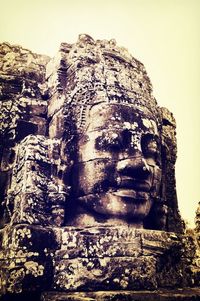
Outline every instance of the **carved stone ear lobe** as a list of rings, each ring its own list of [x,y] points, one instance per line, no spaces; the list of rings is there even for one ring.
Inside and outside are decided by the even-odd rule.
[[[179,212],[178,205],[176,190],[175,168],[175,164],[177,156],[177,152],[176,129],[176,122],[172,113],[168,109],[160,107],[159,109],[161,117],[161,125],[162,147],[161,155],[162,159],[162,198],[166,199],[166,204],[168,208],[166,229],[169,231],[174,231],[182,233],[184,229],[183,228],[183,223]]]

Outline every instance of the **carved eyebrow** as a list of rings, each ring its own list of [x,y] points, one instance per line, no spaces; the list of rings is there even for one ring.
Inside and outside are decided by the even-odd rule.
[[[117,131],[121,129],[121,126],[116,126],[116,124],[113,128],[113,124],[111,127],[111,125],[109,126],[105,126],[105,124],[97,126],[91,130],[89,129],[88,131],[89,126],[88,124],[87,131],[89,133],[103,131],[113,131],[117,130]],[[86,132],[85,130],[84,132]]]

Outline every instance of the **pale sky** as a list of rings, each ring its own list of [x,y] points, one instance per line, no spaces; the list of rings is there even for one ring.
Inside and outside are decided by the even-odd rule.
[[[195,0],[60,0],[0,0],[0,42],[6,41],[12,44],[18,44],[35,52],[54,56],[58,50],[60,42],[76,43],[79,33],[87,33],[95,39],[116,39],[118,45],[126,47],[133,56],[141,61],[145,66],[154,88],[154,94],[160,106],[164,106],[174,113],[177,123],[178,157],[176,168],[178,201],[182,217],[194,225],[195,212],[200,198],[200,117],[199,91],[200,83],[200,0]]]

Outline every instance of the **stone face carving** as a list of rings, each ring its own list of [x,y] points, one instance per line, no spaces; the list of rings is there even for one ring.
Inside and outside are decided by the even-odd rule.
[[[2,156],[1,165],[1,209],[2,221],[11,219],[16,222],[17,211],[24,211],[26,206],[26,213],[18,213],[24,222],[40,224],[56,223],[63,224],[95,223],[99,220],[103,223],[116,220],[138,227],[176,231],[183,231],[177,204],[175,185],[174,167],[176,155],[175,121],[167,109],[159,108],[152,94],[151,84],[143,65],[132,57],[126,49],[118,47],[114,41],[95,41],[86,35],[81,35],[77,43],[72,45],[63,43],[57,56],[52,59],[34,54],[17,46],[13,47],[2,43],[1,54],[3,63],[1,72],[2,94],[1,152]],[[25,202],[20,191],[17,178],[28,185],[28,178],[36,184],[31,184],[32,190],[23,184],[23,193],[30,196],[35,194],[35,187],[39,187],[34,180],[34,175],[43,179],[43,192],[36,192],[38,208],[43,208],[40,212],[41,220],[31,208],[31,197],[26,196],[27,205],[19,205]],[[121,175],[127,173],[119,166],[124,164],[139,165],[132,174]],[[37,168],[26,169],[31,161],[40,162]],[[102,134],[97,137],[86,131],[96,130],[97,135],[99,125]],[[31,159],[25,155],[29,148],[35,153]],[[19,165],[21,153],[23,153],[24,170]],[[34,149],[31,139],[37,141],[38,147]],[[31,134],[36,138],[22,140]],[[62,207],[58,200],[63,195]],[[50,181],[54,190],[48,188]],[[130,194],[135,201],[130,203]],[[148,170],[141,174],[143,167]],[[53,197],[56,201],[48,202]],[[112,137],[118,134],[119,138]]]
[[[183,226],[177,203],[175,179],[176,143],[176,124],[172,114],[166,108],[160,108],[153,96],[151,83],[142,64],[130,55],[126,49],[117,46],[115,41],[95,41],[87,35],[80,35],[76,44],[62,43],[58,53],[54,58],[38,55],[20,47],[3,43],[0,47],[0,54],[2,63],[0,75],[1,91],[1,105],[0,152],[1,168],[0,219],[1,223],[0,238],[0,291],[4,294],[10,294],[37,293],[35,300],[52,300],[49,291],[53,291],[52,298],[60,300],[57,291],[64,290],[63,300],[67,300],[68,292],[100,290],[129,290],[129,296],[133,290],[156,290],[160,288],[181,288],[198,284],[199,268],[194,269],[195,245],[192,238],[183,235]],[[75,301],[77,296],[70,296]]]
[[[81,35],[77,43],[72,45],[62,43],[58,56],[49,62],[47,66],[47,75],[48,83],[51,93],[48,108],[48,115],[50,119],[49,128],[49,138],[58,138],[66,145],[65,156],[67,164],[67,170],[72,170],[72,177],[68,174],[64,177],[66,185],[70,185],[72,190],[69,199],[70,205],[66,213],[66,223],[74,225],[104,223],[124,222],[137,227],[182,231],[181,219],[178,210],[175,187],[174,168],[176,156],[175,122],[171,114],[165,109],[159,108],[152,94],[152,87],[143,65],[132,57],[126,49],[118,47],[114,41],[95,41],[87,36]],[[119,196],[118,185],[127,188],[128,183],[120,184],[122,176],[121,172],[117,171],[117,160],[119,165],[139,154],[140,159],[152,175],[148,178],[147,173],[142,175],[140,170],[135,176],[143,181],[151,182],[149,188],[133,187],[124,191],[124,200]],[[109,135],[118,134],[122,136],[126,135],[128,140],[138,139],[138,143],[133,144],[121,141],[122,150],[106,145],[110,139]],[[86,130],[93,131],[90,127],[96,127],[96,136],[99,122],[103,123],[100,128],[103,138],[91,136]],[[134,200],[139,199],[138,205],[134,202],[130,205],[130,194],[134,195]],[[157,144],[154,155],[154,146],[149,146],[149,150],[144,149],[148,143]],[[106,111],[101,118],[98,113],[97,109]],[[114,116],[118,114],[123,115],[121,122]],[[133,206],[138,206],[138,216],[134,213]],[[109,202],[109,196],[112,189],[115,194]],[[129,173],[131,186],[139,180],[132,181]],[[127,115],[126,110],[134,113]],[[144,141],[149,140],[152,135],[153,141]],[[70,210],[75,214],[73,218]],[[105,196],[103,202],[102,192]],[[92,170],[96,174],[92,176]],[[71,179],[68,184],[67,178]]]
[[[77,187],[75,193],[78,199],[77,206],[81,208],[84,213],[79,215],[79,223],[85,223],[86,226],[92,218],[101,223],[108,222],[119,224],[122,222],[139,227],[143,227],[143,221],[148,215],[154,203],[159,202],[161,181],[161,144],[160,137],[154,116],[149,112],[145,114],[141,109],[128,104],[109,104],[101,103],[92,107],[89,111],[85,128],[77,143],[78,149],[78,158],[74,165],[74,176],[73,187]]]

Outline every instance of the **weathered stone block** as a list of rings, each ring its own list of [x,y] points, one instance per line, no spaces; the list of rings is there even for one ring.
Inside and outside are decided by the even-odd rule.
[[[139,256],[142,252],[140,235],[133,229],[129,229],[121,227],[92,227],[83,229],[71,228],[65,227],[62,232],[62,250],[57,252],[58,257],[60,252],[69,258],[82,257],[94,258],[99,257],[116,256],[120,257],[127,256]]]
[[[48,108],[48,117],[50,118],[57,112],[61,109],[62,109],[63,106],[65,102],[65,97],[62,95],[57,94],[53,94],[49,101]]]
[[[55,235],[56,231],[54,232],[50,229],[40,227],[24,225],[9,226],[3,230],[2,237],[0,257],[1,283],[1,290],[5,293],[19,293],[23,291],[34,291],[46,289],[49,289],[52,281],[53,272],[52,253],[59,245],[59,234]]]
[[[51,139],[56,138],[62,138],[65,130],[64,123],[65,123],[65,119],[63,113],[63,109],[61,109],[52,116],[52,119],[49,125],[49,136]]]
[[[111,291],[89,292],[66,293],[58,292],[43,292],[41,301],[175,301],[173,300],[182,301],[199,301],[200,292],[199,288],[191,289],[166,290],[144,291],[139,292],[135,291]]]
[[[1,248],[5,253],[9,255],[10,250],[15,252],[19,250],[24,250],[27,252],[42,252],[43,256],[48,249],[56,250],[60,244],[60,230],[56,228],[52,229],[47,227],[45,228],[41,226],[26,225],[22,224],[17,224],[19,225],[8,226],[3,230],[1,230],[2,232]],[[25,256],[27,254],[24,254],[24,258]],[[3,259],[3,257],[0,258]]]
[[[93,227],[83,228],[67,227],[63,228],[61,236],[61,248],[55,252],[55,273],[54,284],[56,289],[71,290],[93,290],[94,288],[98,290],[127,289],[154,289],[158,287],[183,287],[193,285],[195,276],[192,270],[192,264],[189,254],[182,255],[186,240],[190,239],[190,244],[194,249],[194,242],[188,237],[162,231],[143,230],[135,229],[120,226],[118,227]]]
[[[69,290],[69,291],[84,290],[100,290],[133,289],[153,289],[157,288],[156,278],[155,261],[154,257],[141,257],[136,258],[132,257],[115,257],[93,258],[82,258],[68,259],[56,261],[55,274],[54,281],[56,289]]]

